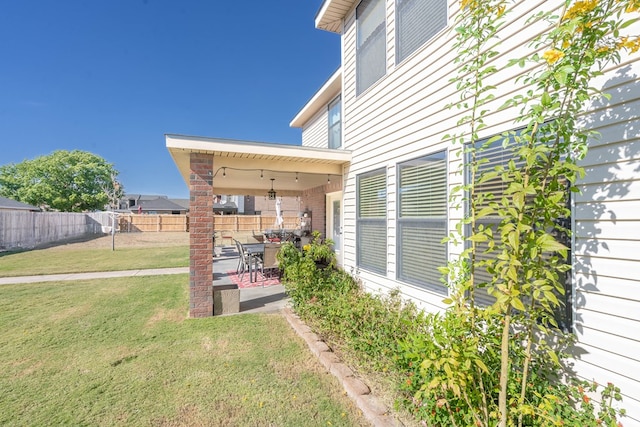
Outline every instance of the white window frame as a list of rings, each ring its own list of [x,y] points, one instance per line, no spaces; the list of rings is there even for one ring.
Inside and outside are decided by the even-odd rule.
[[[341,97],[340,95],[328,104],[328,148],[333,149],[339,149],[342,145],[342,106]],[[337,112],[337,121],[335,118]]]
[[[447,26],[448,22],[448,4],[447,0],[396,0],[396,35],[395,39],[396,47],[396,64],[400,63],[410,56],[417,50]]]
[[[362,0],[356,9],[356,95],[360,95],[386,74],[386,0]]]
[[[448,258],[447,245],[442,241],[448,234],[448,196],[447,151],[443,150],[397,164],[397,280],[409,283],[434,292],[447,295],[447,287],[442,281],[438,267],[446,266]]]
[[[382,168],[357,175],[356,196],[357,205],[356,214],[356,264],[359,268],[386,276],[387,264],[387,182],[386,169]],[[365,187],[371,184],[371,188]]]

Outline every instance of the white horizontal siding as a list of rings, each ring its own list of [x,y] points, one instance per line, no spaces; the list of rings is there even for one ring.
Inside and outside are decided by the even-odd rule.
[[[625,405],[631,418],[625,420],[625,425],[640,425],[640,398],[638,333],[640,316],[640,73],[637,58],[623,57],[621,65],[613,68],[596,80],[594,86],[605,88],[612,100],[594,103],[580,118],[584,125],[601,133],[601,137],[590,142],[591,150],[582,162],[587,174],[578,184],[581,193],[574,196],[575,246],[575,312],[579,343],[586,353],[578,365],[580,376],[604,382],[612,381],[622,387],[625,397],[632,405]],[[449,148],[449,189],[461,183],[463,177],[457,173],[462,160],[442,137],[447,133],[459,133],[456,123],[465,110],[443,108],[458,99],[454,84],[448,80],[456,74],[455,53],[452,48],[454,34],[451,30],[459,2],[449,0],[450,17],[449,28],[436,36],[401,64],[395,66],[395,1],[387,0],[387,74],[358,97],[355,88],[355,14],[353,10],[346,18],[342,39],[343,59],[343,105],[344,147],[354,152],[344,188],[344,244],[345,268],[355,267],[356,175],[385,166],[389,183],[387,274],[378,276],[361,270],[360,277],[368,290],[386,291],[399,287],[404,295],[428,310],[442,309],[442,296],[396,281],[396,208],[395,168],[399,162]],[[498,71],[484,83],[499,86],[492,108],[526,89],[514,82],[514,74],[524,71],[516,67],[506,67],[507,60],[527,53],[530,40],[546,28],[543,21],[528,26],[524,23],[534,11],[559,9],[563,2],[559,0],[518,1],[500,34],[502,54],[492,60]],[[488,125],[480,134],[487,136],[518,127],[514,124],[519,108],[492,113],[484,119]],[[449,214],[449,228],[453,228],[464,212],[452,204]],[[450,258],[459,254],[462,249],[449,245]]]
[[[586,176],[577,185],[581,191],[574,196],[575,264],[575,316],[578,345],[584,352],[577,363],[578,373],[585,378],[603,383],[611,381],[621,388],[629,418],[622,421],[625,426],[640,425],[640,350],[640,260],[640,87],[639,79],[640,69],[638,62],[623,58],[623,63],[597,79],[596,87],[602,87],[612,98],[608,101],[604,100],[594,104],[581,119],[585,127],[598,131],[600,135],[590,141],[590,151],[579,164],[585,168]]]
[[[317,112],[304,126],[302,132],[302,145],[304,146],[320,148],[328,148],[328,108],[324,108]]]

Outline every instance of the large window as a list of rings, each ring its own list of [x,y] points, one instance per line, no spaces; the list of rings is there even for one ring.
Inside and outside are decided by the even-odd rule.
[[[356,66],[356,91],[358,95],[364,91],[386,74],[386,45],[385,0],[362,0],[356,9],[357,31]]]
[[[365,174],[359,175],[357,179],[357,228],[356,232],[357,246],[357,264],[360,268],[382,274],[386,274],[387,254],[387,226],[386,215],[387,209],[386,174],[384,168]]]
[[[507,167],[508,162],[515,161],[516,168],[524,165],[524,161],[516,158],[514,151],[517,147],[512,137],[510,144],[503,145],[503,139],[501,138],[487,145],[487,139],[476,142],[476,161],[479,166],[475,176],[471,177],[471,171],[469,167],[471,160],[468,154],[466,161],[467,166],[466,179],[469,183],[472,178],[477,182],[483,173],[495,170],[496,167]],[[572,324],[571,291],[571,272],[569,271],[564,279],[565,285],[565,296],[557,296],[565,304],[556,312],[556,319],[561,327],[566,330],[570,329]],[[475,270],[474,278],[476,287],[475,297],[476,303],[481,306],[487,306],[496,301],[485,291],[484,286],[493,278],[484,268],[480,267]],[[475,194],[490,193],[494,195],[493,200],[500,200],[505,194],[507,183],[503,182],[500,176],[498,176],[475,185]],[[486,216],[476,221],[476,227],[492,227],[494,231],[493,235],[496,244],[500,244],[500,234],[495,232],[497,225],[501,222],[501,218],[497,216]],[[475,258],[478,264],[485,260],[495,257],[495,253],[485,253],[488,247],[486,243],[476,243],[476,251]],[[571,218],[556,218],[556,222],[567,230],[571,229]],[[569,236],[555,236],[560,238],[567,247],[571,247]],[[484,203],[476,206],[477,211],[489,205],[490,200],[484,199]],[[570,204],[570,193],[567,186],[567,203]],[[469,228],[467,234],[471,233]]]
[[[434,154],[398,164],[398,196],[397,275],[399,280],[442,293],[446,293],[446,288],[440,281],[441,275],[437,267],[447,266],[447,246],[441,242],[447,234],[447,180],[446,153],[442,151]]]
[[[396,63],[400,63],[446,26],[447,22],[447,0],[396,0]]]
[[[342,128],[341,123],[341,97],[339,96],[331,102],[328,107],[328,141],[328,147],[334,149],[340,148],[342,146],[341,137]]]

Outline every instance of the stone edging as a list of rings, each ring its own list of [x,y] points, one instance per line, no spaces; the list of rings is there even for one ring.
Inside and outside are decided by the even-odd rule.
[[[370,394],[370,388],[360,380],[355,377],[354,373],[348,366],[341,362],[337,355],[331,351],[327,344],[323,341],[288,307],[281,311],[291,326],[305,341],[313,354],[317,357],[324,367],[340,381],[347,394],[362,412],[365,418],[375,427],[399,427],[404,424],[390,416],[390,410],[376,397]]]

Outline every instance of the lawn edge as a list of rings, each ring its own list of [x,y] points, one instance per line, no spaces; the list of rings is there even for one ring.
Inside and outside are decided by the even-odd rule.
[[[295,314],[290,307],[282,309],[283,315],[294,330],[307,344],[311,352],[318,359],[325,369],[339,380],[346,393],[361,411],[365,419],[370,422],[373,427],[402,427],[402,423],[394,417],[391,411],[382,401],[372,394],[370,388],[363,381],[356,377],[355,373],[347,366],[339,358],[320,337]]]

